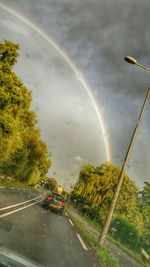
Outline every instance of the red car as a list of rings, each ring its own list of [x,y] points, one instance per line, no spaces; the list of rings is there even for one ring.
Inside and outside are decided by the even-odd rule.
[[[63,196],[57,193],[53,192],[54,193],[49,194],[44,200],[42,204],[42,207],[45,208],[56,211],[60,213],[62,215],[65,205],[65,201]]]

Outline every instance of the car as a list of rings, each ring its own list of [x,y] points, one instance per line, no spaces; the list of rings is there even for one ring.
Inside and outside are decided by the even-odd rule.
[[[46,198],[43,200],[42,207],[45,208],[55,211],[56,211],[60,214],[62,215],[65,207],[65,200],[63,196],[62,195],[55,192],[48,194]]]

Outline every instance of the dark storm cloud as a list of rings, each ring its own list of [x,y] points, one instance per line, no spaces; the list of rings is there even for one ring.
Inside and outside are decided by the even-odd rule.
[[[99,104],[105,117],[113,151],[113,158],[116,163],[121,163],[126,150],[135,124],[148,86],[150,82],[150,75],[134,66],[129,65],[122,59],[127,55],[132,55],[145,64],[150,65],[150,35],[149,22],[150,0],[130,0],[69,0],[39,0],[35,2],[27,0],[6,0],[5,2],[21,11],[25,15],[29,17],[49,33],[69,54],[79,67],[88,81]],[[138,182],[147,178],[150,172],[149,163],[150,138],[150,129],[149,118],[150,110],[148,107],[142,126],[136,145],[134,152],[134,156],[131,160],[131,166],[129,170],[134,178],[137,178]]]

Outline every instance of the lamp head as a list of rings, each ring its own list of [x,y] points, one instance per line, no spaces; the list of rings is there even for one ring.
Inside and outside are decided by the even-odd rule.
[[[137,62],[133,57],[127,56],[124,58],[125,61],[131,64],[137,64]]]

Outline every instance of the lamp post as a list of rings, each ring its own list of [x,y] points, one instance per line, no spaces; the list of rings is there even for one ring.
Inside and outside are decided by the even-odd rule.
[[[114,194],[109,210],[107,215],[105,221],[103,228],[98,241],[101,246],[103,246],[110,224],[112,216],[113,216],[114,209],[116,205],[121,187],[124,178],[125,172],[126,167],[130,158],[131,153],[133,149],[134,144],[136,139],[141,122],[142,119],[145,111],[149,96],[150,96],[150,87],[147,91],[142,108],[140,112],[139,117],[133,132],[124,160],[119,177],[118,176],[118,181]],[[150,69],[139,63],[133,58],[129,56],[124,58],[126,62],[131,63],[129,64],[134,64],[148,71],[150,71]]]
[[[150,71],[150,68],[149,68],[138,62],[137,61],[137,60],[132,57],[128,56],[127,55],[124,59],[125,61],[131,64],[134,64],[144,69],[145,70]]]

